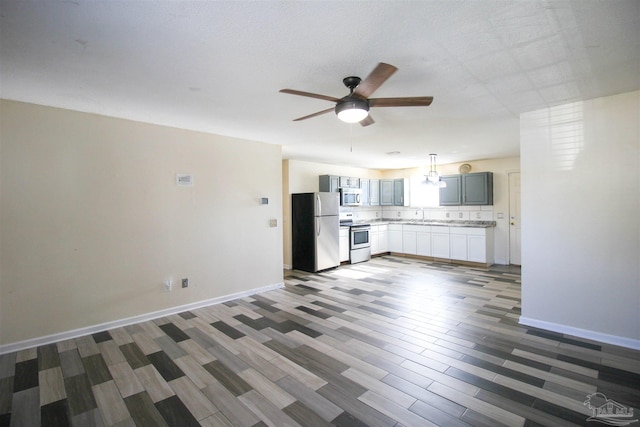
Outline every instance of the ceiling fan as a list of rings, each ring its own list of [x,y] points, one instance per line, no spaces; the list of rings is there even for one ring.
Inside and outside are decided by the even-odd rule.
[[[397,71],[397,67],[384,63],[379,63],[369,75],[363,81],[358,77],[350,76],[343,79],[343,83],[350,91],[349,95],[340,98],[290,89],[283,89],[279,92],[331,101],[337,103],[334,107],[295,119],[294,121],[304,120],[334,111],[341,120],[350,123],[359,122],[363,127],[375,123],[368,112],[370,107],[396,107],[429,106],[434,98],[429,96],[421,97],[370,98],[369,98],[391,75]]]

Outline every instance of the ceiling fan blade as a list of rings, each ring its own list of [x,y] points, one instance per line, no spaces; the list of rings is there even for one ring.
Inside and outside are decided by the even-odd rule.
[[[369,115],[359,122],[361,126],[368,126],[374,124],[375,122],[371,116],[372,115]]]
[[[423,106],[428,106],[433,102],[433,97],[408,97],[386,98],[377,98],[369,99],[369,107],[400,107]]]
[[[334,111],[334,107],[332,107],[325,110],[320,111],[312,114],[295,119],[292,121],[299,121],[308,119],[314,117],[324,114]]]
[[[354,93],[367,98],[385,82],[397,69],[397,68],[389,64],[383,63],[379,63],[376,67],[356,88]]]
[[[319,99],[328,100],[326,101],[337,102],[341,99],[333,97],[319,94],[318,94],[307,92],[290,89],[282,89],[278,92],[308,97]]]

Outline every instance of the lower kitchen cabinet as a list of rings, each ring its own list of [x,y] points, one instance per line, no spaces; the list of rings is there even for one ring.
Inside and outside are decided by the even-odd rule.
[[[450,227],[450,235],[451,259],[492,264],[494,261],[494,234],[492,229],[482,228],[454,227]]]
[[[379,252],[377,253],[384,253],[389,251],[388,246],[388,225],[384,224],[386,225],[381,225],[379,226],[378,235],[379,239],[378,246]]]
[[[403,225],[401,224],[389,224],[388,229],[388,251],[390,252],[403,253],[403,243],[402,241],[403,233],[402,229]]]
[[[417,253],[417,231],[414,229],[421,226],[404,225],[402,235],[402,253],[416,255]]]
[[[385,225],[372,225],[371,228],[370,238],[371,240],[371,251],[372,255],[383,253],[388,251],[388,246],[387,242],[388,236],[388,225],[384,224]]]
[[[494,228],[455,227],[432,225],[392,223],[387,225],[372,225],[371,238],[371,254],[377,254],[389,252],[403,254],[471,262],[492,265],[494,261]]]
[[[479,262],[486,262],[487,258],[489,248],[493,254],[493,242],[487,242],[487,237],[478,235],[467,235],[467,241],[468,261]],[[491,263],[493,263],[493,256],[491,256]]]
[[[431,256],[432,251],[431,248],[431,226],[420,226],[421,228],[418,232],[417,230],[416,241],[417,245],[416,250],[417,255],[424,256]]]
[[[450,258],[456,260],[462,260],[466,261],[468,259],[467,250],[467,238],[466,234],[454,234],[450,234]]]
[[[439,258],[450,259],[450,242],[449,227],[443,226],[431,226],[431,257]]]
[[[350,244],[349,227],[341,227],[339,231],[339,246],[340,262],[349,261],[350,256],[350,252],[349,248]]]
[[[369,234],[370,240],[371,250],[371,254],[373,255],[379,253],[380,253],[379,248],[379,226],[377,225],[371,225],[371,230]]]

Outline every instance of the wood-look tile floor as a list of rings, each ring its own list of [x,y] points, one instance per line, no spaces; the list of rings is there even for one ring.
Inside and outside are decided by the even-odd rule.
[[[285,288],[160,319],[0,356],[0,426],[230,426],[328,426],[471,426],[599,425],[586,420],[593,413],[584,403],[588,395],[598,392],[640,414],[640,352],[517,325],[520,312],[520,273],[516,268],[496,267],[487,270],[384,255],[363,263],[316,274],[291,271],[285,274]]]

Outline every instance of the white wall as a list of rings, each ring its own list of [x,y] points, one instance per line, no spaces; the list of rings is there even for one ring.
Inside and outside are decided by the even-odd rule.
[[[632,347],[640,348],[640,176],[640,92],[636,91],[527,113],[521,116],[522,220],[522,323]]]
[[[279,146],[4,100],[0,101],[0,191],[0,345],[32,339],[282,283],[282,235],[281,150]],[[177,187],[175,173],[192,173],[196,179],[193,188]],[[161,285],[166,278],[174,279],[174,291],[165,294]],[[187,276],[192,286],[182,290],[177,281]],[[277,229],[268,227],[271,218],[279,220]],[[269,205],[259,205],[260,197],[269,197]]]

